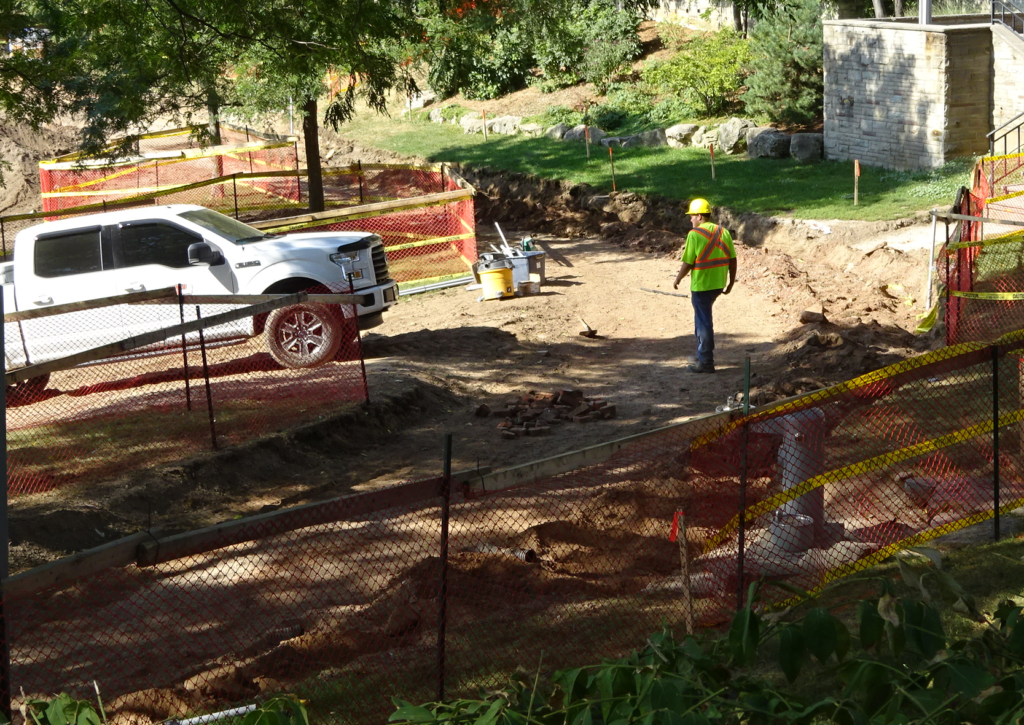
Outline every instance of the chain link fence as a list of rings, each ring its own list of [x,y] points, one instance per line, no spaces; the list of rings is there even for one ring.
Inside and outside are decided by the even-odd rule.
[[[369,399],[356,317],[355,295],[293,295],[193,297],[176,293],[173,288],[5,316],[4,327],[8,365],[22,353],[35,364],[7,373],[7,483],[10,495],[35,493],[71,485],[83,485],[193,455],[199,450],[233,446],[341,411],[345,406]],[[328,363],[306,368],[313,354],[326,355]]]
[[[14,692],[68,691],[86,697],[97,679],[115,716],[156,721],[217,710],[281,691],[299,692],[318,722],[369,723],[386,720],[392,695],[416,702],[500,686],[520,668],[550,670],[627,654],[664,625],[679,632],[723,624],[742,601],[745,584],[760,578],[769,601],[786,602],[793,586],[809,591],[881,561],[899,549],[996,517],[1024,503],[1024,453],[1021,448],[1024,334],[1014,334],[994,345],[966,344],[940,350],[750,414],[730,411],[509,470],[465,472],[306,505],[173,536],[146,533],[7,580],[5,605]],[[579,394],[566,390],[541,405],[571,406]]]

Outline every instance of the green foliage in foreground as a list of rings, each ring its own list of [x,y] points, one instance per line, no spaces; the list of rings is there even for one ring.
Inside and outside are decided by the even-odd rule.
[[[716,156],[717,181],[712,182],[709,153],[704,149],[663,147],[614,149],[617,189],[684,200],[696,197],[708,198],[712,204],[743,212],[789,214],[802,219],[886,220],[904,218],[932,207],[949,208],[960,185],[968,184],[973,160],[954,161],[937,170],[913,172],[888,170],[862,166],[859,206],[853,206],[853,162],[830,162],[802,165],[793,160],[749,159],[745,156]],[[422,123],[401,120],[381,121],[378,117],[366,115],[343,127],[342,134],[360,143],[428,159],[533,174],[541,177],[589,184],[606,193],[613,190],[607,151],[602,149],[588,162],[583,144],[520,136],[464,135],[459,128],[449,125],[424,127]]]
[[[1012,601],[1002,602],[993,615],[979,613],[971,596],[942,569],[938,551],[920,548],[900,559],[899,566],[910,595],[899,596],[891,580],[879,579],[880,596],[860,601],[856,626],[850,627],[823,606],[765,614],[757,612],[758,584],[751,586],[748,607],[737,613],[726,636],[708,635],[675,640],[667,630],[651,636],[643,649],[625,658],[594,666],[557,671],[543,684],[539,671],[477,699],[464,699],[416,706],[398,699],[390,721],[423,725],[673,725],[822,723],[857,724],[1011,725],[1024,721],[1024,611]],[[959,640],[948,637],[940,610],[945,608],[972,623],[972,634]],[[767,676],[750,667],[770,651],[782,676]],[[820,681],[836,681],[836,692],[811,694]]]
[[[64,693],[50,700],[30,698],[22,706],[21,713],[27,725],[106,725],[108,721],[97,687],[97,697],[98,711],[89,700],[76,700]],[[309,718],[304,704],[293,695],[272,697],[249,713],[229,720],[221,720],[231,725],[309,725]],[[0,721],[7,723],[6,719],[0,716]]]

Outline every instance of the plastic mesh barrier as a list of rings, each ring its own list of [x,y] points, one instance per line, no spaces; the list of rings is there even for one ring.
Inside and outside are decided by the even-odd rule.
[[[246,307],[242,305],[181,303],[174,297],[146,304],[124,304],[5,323],[5,336],[11,341],[22,330],[32,360],[41,363],[152,332],[162,341],[75,367],[73,358],[58,371],[7,386],[7,481],[12,496],[114,478],[122,473],[192,456],[198,451],[237,445],[261,436],[341,412],[348,405],[368,399],[354,306],[311,302],[208,327],[202,332],[164,336],[160,330]],[[272,344],[294,359],[302,343],[306,352],[325,356],[326,363],[310,368],[286,368],[268,352]],[[281,337],[288,324],[302,322],[311,336],[307,344]]]
[[[448,697],[501,685],[515,670],[577,666],[628,653],[664,624],[678,631],[722,624],[730,617],[745,583],[763,578],[767,597],[781,603],[792,595],[773,581],[813,590],[832,579],[872,565],[897,550],[984,520],[1024,503],[1021,445],[1024,333],[991,347],[971,343],[937,351],[744,417],[728,412],[681,424],[605,450],[603,462],[503,489],[515,476],[466,476],[451,496],[447,558],[442,558],[443,484],[438,478],[283,511],[201,532],[139,543],[140,565],[104,569],[66,586],[32,594],[27,573],[6,602],[15,692],[69,691],[85,697],[96,678],[114,711],[142,713],[154,720],[216,710],[283,690],[300,693],[316,722],[383,723],[394,695],[413,702],[433,699],[441,677]],[[603,459],[594,452],[562,464]],[[444,605],[443,658],[438,638]]]

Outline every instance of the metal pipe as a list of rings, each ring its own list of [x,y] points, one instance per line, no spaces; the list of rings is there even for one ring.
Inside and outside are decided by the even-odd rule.
[[[737,580],[736,607],[737,611],[743,608],[744,602],[745,539],[746,527],[745,511],[746,507],[747,464],[749,433],[749,424],[744,420],[741,433],[741,455],[739,497],[739,513],[737,569]],[[745,418],[749,412],[750,359],[748,355],[745,360],[743,413]]]
[[[180,720],[168,720],[163,725],[201,725],[219,720],[246,714],[257,709],[257,704],[252,704],[223,711],[201,716]]]
[[[935,259],[936,236],[937,230],[937,220],[936,211],[938,210],[932,209],[932,237],[928,264],[926,286],[926,301],[925,310],[931,309],[932,299],[933,277],[935,269],[934,263]]]
[[[208,367],[205,342],[204,331],[200,326],[199,333],[201,350],[209,417],[211,437],[213,449],[218,449],[212,400],[212,395]],[[197,320],[201,320],[200,306],[196,304],[196,310]]]
[[[186,334],[183,332],[181,337],[182,343],[184,374],[187,410],[192,411],[190,385],[190,377],[187,350]],[[181,324],[185,323],[184,313],[183,292],[183,285],[177,285],[180,320]]]
[[[993,475],[994,540],[998,541],[1000,537],[1000,472],[999,449],[999,349],[997,345],[992,345],[992,413]]]
[[[452,436],[449,432],[444,439],[444,459],[441,491],[442,497],[442,511],[440,545],[440,556],[441,572],[439,598],[437,646],[437,701],[443,701],[445,697],[445,681],[447,605],[448,564],[450,506],[451,486]]]
[[[2,412],[4,439],[2,462],[5,473],[5,483],[0,492],[0,712],[11,722],[12,713],[11,702],[11,673],[10,650],[6,614],[6,598],[1,584],[9,575],[9,546],[8,485],[6,407],[6,385],[0,389],[0,408]],[[0,347],[5,343],[3,328],[0,324]],[[0,370],[6,377],[6,356],[0,366]],[[3,298],[0,294],[0,319],[4,313]]]

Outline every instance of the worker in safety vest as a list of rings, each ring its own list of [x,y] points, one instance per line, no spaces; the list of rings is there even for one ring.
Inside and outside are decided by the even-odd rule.
[[[687,273],[691,273],[691,300],[694,312],[697,353],[695,364],[689,366],[689,371],[696,373],[714,373],[714,337],[712,307],[719,295],[729,293],[735,283],[737,271],[736,255],[731,235],[725,228],[710,221],[711,208],[706,200],[698,198],[690,203],[688,211],[693,228],[688,234],[682,256],[682,264],[673,286],[676,290]]]

